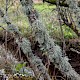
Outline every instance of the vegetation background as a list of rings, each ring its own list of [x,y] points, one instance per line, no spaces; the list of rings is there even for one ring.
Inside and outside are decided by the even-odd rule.
[[[30,21],[29,18],[26,13],[24,8],[24,12],[23,10],[23,5],[21,5],[20,1],[30,1],[28,0],[0,0],[0,8],[3,12],[5,15],[3,19],[3,15],[1,18],[0,16],[0,80],[4,80],[1,78],[5,78],[1,75],[5,75],[6,76],[5,79],[12,80],[36,80],[40,79],[38,80],[79,80],[79,78],[77,79],[76,77],[76,79],[72,76],[73,78],[69,79],[65,75],[66,75],[66,73],[60,70],[61,69],[57,67],[56,69],[55,65],[56,63],[49,60],[48,57],[49,57],[48,53],[46,49],[43,48],[46,46],[40,47],[42,44],[40,45],[39,41],[36,41],[35,35],[35,31],[36,32],[33,24],[31,23],[30,25]],[[39,18],[40,20],[42,25],[45,25],[45,27],[50,36],[53,40],[54,41],[50,44],[53,44],[53,42],[61,47],[63,55],[61,54],[63,56],[69,57],[69,62],[71,65],[72,66],[71,69],[73,68],[79,75],[80,73],[80,35],[77,35],[76,32],[80,33],[80,27],[75,25],[78,20],[78,18],[76,22],[75,13],[71,14],[72,18],[71,20],[70,18],[68,12],[68,10],[66,14],[68,14],[67,16],[63,15],[66,13],[59,14],[58,9],[58,5],[57,5],[52,2],[52,5],[51,2],[47,2],[48,0],[44,0],[46,2],[40,1],[42,2],[35,2],[33,6],[35,7],[33,8],[38,12]],[[36,78],[36,76],[35,71],[36,73],[37,67],[35,70],[33,66],[38,64],[36,63],[38,59],[34,60],[35,56],[34,58],[26,57],[24,53],[25,51],[21,49],[20,44],[21,41],[18,40],[24,39],[22,38],[26,38],[30,41],[31,45],[27,44],[26,45],[25,47],[22,46],[23,48],[27,50],[27,49],[30,50],[31,49],[34,56],[37,55],[40,59],[39,64],[37,65],[41,65],[41,66],[37,72],[42,68],[42,73],[38,74]],[[9,32],[7,27],[10,25],[6,22],[9,22],[15,26],[15,29],[11,29],[11,32]],[[47,73],[48,73],[51,79],[49,79],[49,77],[46,79],[45,78],[42,74],[47,75]],[[19,29],[20,35],[16,34],[14,30],[15,30]],[[62,7],[59,5],[63,10],[67,9],[63,5]],[[61,18],[62,15],[64,16],[68,18],[63,19],[64,17]],[[68,22],[66,25],[65,21],[68,20]],[[68,25],[69,21],[71,24]],[[78,4],[80,3],[77,0]],[[36,18],[33,18],[34,22],[35,21],[34,19]],[[44,33],[46,36],[46,33],[44,32],[43,37]],[[31,18],[33,17],[35,16],[31,16]],[[44,31],[46,30],[43,30],[40,32]],[[19,45],[17,42],[19,41]],[[26,46],[30,46],[29,48]],[[58,48],[56,48],[57,50],[58,52]],[[37,16],[36,12],[35,15]],[[79,11],[80,10],[76,11],[79,12]],[[33,27],[30,26],[33,25]],[[74,6],[76,7],[75,4]],[[1,16],[1,11],[0,14]],[[40,40],[40,35],[39,38]],[[41,38],[43,41],[42,37]],[[62,11],[64,12],[66,11]],[[77,26],[77,30],[76,28]],[[24,42],[26,42],[25,40]],[[45,44],[47,44],[46,42]],[[54,51],[56,51],[55,49]],[[27,51],[29,52],[31,51]],[[45,68],[46,66],[46,70]],[[76,14],[77,16],[77,13]],[[9,17],[6,17],[7,16]],[[74,28],[71,28],[72,27]],[[22,37],[19,37],[20,36]],[[66,61],[66,58],[65,59]]]

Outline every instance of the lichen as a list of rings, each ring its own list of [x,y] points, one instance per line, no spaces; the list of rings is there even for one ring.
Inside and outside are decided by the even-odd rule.
[[[69,8],[72,14],[74,13],[75,15],[75,22],[73,22],[77,25],[76,26],[80,28],[80,8],[78,6],[78,1],[76,0],[66,0],[66,1],[69,6]]]
[[[67,76],[70,80],[79,80],[80,78],[80,76],[77,74],[68,61],[68,58],[65,56],[64,58],[62,51],[59,46],[58,46],[55,44],[53,39],[51,38],[50,37],[46,29],[45,30],[45,25],[42,23],[40,18],[38,17],[39,18],[35,17],[37,18],[32,22],[34,23],[30,23],[31,26],[31,27],[35,33],[35,39],[39,44],[41,49],[42,47],[43,49],[43,45],[45,49],[48,53],[48,57],[50,60],[50,61],[54,63],[55,67],[56,67],[65,75],[63,76]],[[33,15],[33,12],[29,13],[31,14],[26,14],[28,17],[30,22],[31,22],[34,17],[30,18],[30,15]],[[21,5],[26,7],[25,8],[29,7],[29,5],[25,5],[23,4]],[[33,7],[30,9],[31,12]],[[29,0],[26,1],[29,2]],[[34,13],[35,15],[37,14],[35,13]],[[73,2],[72,0],[70,1]],[[70,4],[72,3],[67,3]],[[30,2],[29,4],[31,4]]]

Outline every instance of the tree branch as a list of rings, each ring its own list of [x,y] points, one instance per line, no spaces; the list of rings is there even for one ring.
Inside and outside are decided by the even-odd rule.
[[[43,2],[46,2],[54,5],[58,5],[56,3],[56,0],[43,0]],[[61,5],[59,6],[69,7],[67,3],[65,3],[65,0],[62,0],[59,4]]]
[[[43,64],[41,59],[33,54],[31,49],[31,45],[28,39],[27,38],[23,38],[21,33],[18,29],[17,31],[15,25],[14,25],[10,22],[11,21],[6,18],[5,17],[5,16],[2,10],[0,8],[0,16],[4,19],[8,26],[8,31],[11,32],[9,33],[14,32],[15,36],[16,36],[15,40],[16,38],[16,44],[18,44],[18,45],[21,49],[26,57],[30,63],[35,74],[37,79],[38,79],[39,74],[40,75],[39,80],[42,80],[40,79],[45,80],[46,79],[47,80],[51,80],[51,79],[47,71],[45,66]],[[15,32],[19,35],[18,37],[15,33]],[[8,21],[9,23],[10,24],[7,23]]]
[[[77,74],[68,61],[67,57],[66,56],[64,57],[63,58],[62,51],[59,46],[58,46],[54,43],[53,39],[51,39],[46,29],[45,30],[45,26],[39,17],[40,16],[36,14],[37,12],[33,7],[33,5],[32,0],[20,0],[21,3],[25,11],[26,15],[29,19],[30,24],[32,29],[33,29],[33,31],[35,34],[35,38],[36,42],[40,43],[39,44],[39,46],[43,51],[47,51],[48,53],[47,52],[48,57],[50,60],[50,61],[54,63],[55,67],[56,67],[65,75],[63,76],[67,76],[68,79],[73,80],[80,80],[80,78],[79,74]]]
[[[79,54],[80,54],[80,52],[74,49],[75,48],[70,48],[71,51],[76,53]]]

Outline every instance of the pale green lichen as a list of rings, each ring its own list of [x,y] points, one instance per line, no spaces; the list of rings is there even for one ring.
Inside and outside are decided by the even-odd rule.
[[[18,47],[21,48],[21,49],[25,55],[26,57],[26,59],[27,57],[31,65],[34,65],[32,67],[35,73],[37,78],[38,78],[38,77],[40,73],[40,77],[44,80],[45,79],[51,80],[51,79],[47,71],[40,58],[36,56],[32,53],[31,45],[28,39],[26,38],[21,38],[20,40],[21,33],[20,35],[21,32],[17,29],[15,27],[10,21],[8,24],[7,21],[8,21],[6,17],[5,19],[4,16],[2,16],[5,20],[6,24],[7,22],[8,27],[8,29],[7,29],[10,33],[13,32],[14,33],[16,37],[15,39],[17,44],[18,44]],[[23,4],[25,0],[23,0],[23,3],[21,4]],[[16,32],[18,34],[15,34]],[[25,5],[27,5],[26,3]],[[40,80],[40,78],[38,79]],[[30,1],[31,0],[29,0],[29,1]],[[26,0],[26,2],[27,2],[27,1]],[[20,36],[17,36],[18,35]]]
[[[56,67],[65,75],[63,76],[67,76],[70,80],[79,80],[80,78],[80,76],[77,74],[68,61],[68,58],[65,56],[64,58],[62,51],[59,46],[58,46],[55,44],[53,38],[52,40],[48,34],[47,29],[46,31],[45,26],[41,21],[39,17],[39,14],[37,19],[37,16],[33,23],[31,23],[29,24],[31,24],[31,27],[35,33],[35,39],[39,44],[42,49],[44,45],[45,50],[48,52],[48,57],[49,55],[48,59],[49,58],[51,62],[53,62]],[[32,19],[29,17],[30,16],[34,14],[32,12],[29,14],[27,14],[27,15],[29,19],[30,22],[31,22],[30,20]],[[26,8],[30,5],[26,5],[26,7],[24,4],[25,8]],[[29,0],[25,0],[28,2],[29,2]],[[34,7],[32,7],[30,11],[31,11],[32,11],[32,8]],[[36,14],[34,12],[35,16]],[[29,4],[31,4],[30,2]]]
[[[40,59],[33,54],[31,49],[31,45],[29,41],[25,38],[22,38],[22,39],[21,43],[18,39],[17,42],[17,43],[21,48],[27,58],[29,59],[30,63],[34,65],[35,69],[35,71],[38,71],[39,69],[39,73],[37,74],[41,74],[41,75],[43,78],[44,80],[44,74],[47,79],[48,77],[48,80],[51,80],[47,72],[45,67],[42,62],[41,59]]]

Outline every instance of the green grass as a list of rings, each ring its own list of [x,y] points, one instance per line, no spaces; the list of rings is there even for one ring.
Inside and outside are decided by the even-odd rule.
[[[34,6],[35,10],[36,8],[39,12],[45,10],[46,12],[50,12],[49,11],[56,8],[56,6],[54,5],[50,5],[45,3],[43,4],[35,4]]]
[[[51,29],[53,22],[50,22],[50,18],[56,15],[53,14],[55,13],[56,14],[54,11],[55,8],[56,10],[56,6],[55,5],[51,5],[46,3],[41,3],[43,4],[34,4],[34,8],[39,12],[41,16],[39,17],[42,17],[44,24],[46,24],[46,27],[50,33],[51,37],[52,36],[55,34],[58,38],[58,34],[60,37],[59,32],[60,34],[60,28],[58,31],[55,27],[54,25],[54,30],[52,27]],[[29,23],[27,18],[25,14],[24,16],[24,12],[21,11],[21,6],[19,6],[18,12],[17,11],[16,9],[15,11],[15,9],[16,5],[14,8],[12,7],[11,6],[8,12],[10,14],[8,14],[12,23],[19,27],[20,31],[25,35],[26,35],[30,32],[28,32]],[[74,31],[72,31],[67,27],[66,29],[65,25],[63,28],[64,32],[64,37],[67,38],[71,38],[75,37],[75,33],[72,32]],[[3,24],[0,24],[1,26],[5,26],[4,22]],[[1,28],[0,28],[1,31],[3,29]],[[18,13],[18,14],[19,15],[15,14],[16,13]],[[56,23],[57,22],[53,23],[56,24]],[[56,17],[55,18],[56,20]]]

